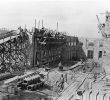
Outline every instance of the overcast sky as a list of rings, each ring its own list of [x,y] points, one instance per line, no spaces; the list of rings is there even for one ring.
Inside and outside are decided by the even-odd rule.
[[[97,29],[98,22],[96,16],[96,14],[98,14],[101,22],[104,22],[104,14],[100,14],[98,13],[103,13],[107,11],[107,10],[110,11],[110,1],[108,0],[4,0],[0,1],[0,27],[4,27],[14,29],[18,29],[16,28],[20,26],[24,27],[26,23],[27,28],[29,28],[31,29],[34,25],[35,18],[38,26],[38,21],[43,19],[44,23],[44,27],[52,29],[56,29],[57,25],[57,20],[59,24],[59,31],[64,31],[68,32],[68,34],[73,36],[75,35],[79,36],[97,38],[101,37],[101,34],[98,33],[98,27]]]

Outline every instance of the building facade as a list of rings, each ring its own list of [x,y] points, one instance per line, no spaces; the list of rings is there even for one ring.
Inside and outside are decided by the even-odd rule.
[[[85,39],[87,38],[83,39],[85,38],[80,38],[80,40],[83,44],[83,49],[87,58],[90,59],[94,59],[96,61],[102,60],[103,59],[104,49],[104,44],[102,39]]]
[[[33,58],[32,65],[34,66],[38,66],[47,65],[45,64],[49,65],[53,63],[58,62],[62,59],[62,58],[61,54],[62,56],[63,46],[64,46],[66,42],[65,35],[63,33],[54,31],[53,30],[49,30],[44,28],[40,29],[35,29],[35,31],[33,35],[32,43],[33,47]]]
[[[43,29],[35,29],[35,31],[33,35],[32,43],[33,51],[33,56],[32,65],[35,66],[41,66],[46,64],[50,65],[52,62],[53,64],[56,63],[63,62],[72,60],[73,61],[75,60],[76,61],[84,58],[85,60],[86,56],[84,52],[82,47],[83,45],[84,44],[80,42],[78,38],[79,37],[76,37],[68,36],[61,32],[57,32],[55,31],[42,28]]]

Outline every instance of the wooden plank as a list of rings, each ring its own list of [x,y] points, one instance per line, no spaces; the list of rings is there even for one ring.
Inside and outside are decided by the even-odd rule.
[[[80,76],[78,80],[79,80],[81,81],[77,81],[71,84],[70,85],[62,94],[57,100],[69,100],[76,92],[78,90],[85,80],[87,76],[87,74],[85,75]]]
[[[78,62],[78,63],[70,67],[69,70],[71,70],[79,66],[81,66],[85,65],[80,62]]]

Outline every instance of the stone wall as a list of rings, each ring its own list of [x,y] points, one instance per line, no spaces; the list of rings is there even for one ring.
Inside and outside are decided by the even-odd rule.
[[[110,39],[103,39],[104,49],[103,62],[103,68],[105,69],[106,73],[110,73]]]
[[[103,40],[101,39],[83,39],[85,38],[81,39],[80,37],[80,41],[83,42],[83,49],[87,57],[88,57],[88,51],[93,51],[93,59],[96,61],[102,60],[103,57],[101,57],[99,57],[99,51],[103,52],[102,53],[102,56],[103,56],[104,50]]]
[[[82,47],[84,52],[85,52],[86,57],[88,58],[88,50],[92,50],[93,52],[93,59],[96,63],[97,62],[105,69],[106,73],[110,73],[110,39],[109,38],[107,39],[92,39],[80,38],[79,40],[83,43],[83,47]],[[102,53],[102,57],[99,56],[99,52],[101,51]],[[88,44],[90,43],[93,43],[93,45]]]

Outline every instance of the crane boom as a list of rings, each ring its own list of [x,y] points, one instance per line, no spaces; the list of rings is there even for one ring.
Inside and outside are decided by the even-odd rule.
[[[96,17],[97,15],[97,19],[99,23],[100,24],[101,24],[99,20],[99,18],[97,14]]]

